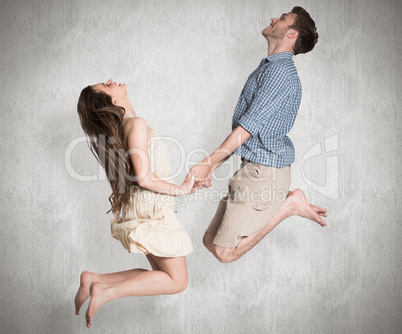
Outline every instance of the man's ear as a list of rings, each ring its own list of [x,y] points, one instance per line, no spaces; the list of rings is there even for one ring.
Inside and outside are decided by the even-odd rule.
[[[290,39],[296,39],[298,37],[299,33],[297,30],[293,29],[289,29],[286,36]]]

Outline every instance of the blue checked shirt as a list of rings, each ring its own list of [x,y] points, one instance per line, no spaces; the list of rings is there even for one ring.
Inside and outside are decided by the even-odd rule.
[[[281,52],[264,58],[257,69],[250,75],[239,98],[232,121],[232,130],[240,125],[253,136],[236,150],[235,153],[253,162],[272,167],[281,168],[294,162],[295,153],[293,144],[287,135],[294,123],[300,105],[302,93],[300,81],[293,60],[293,54],[289,52]]]

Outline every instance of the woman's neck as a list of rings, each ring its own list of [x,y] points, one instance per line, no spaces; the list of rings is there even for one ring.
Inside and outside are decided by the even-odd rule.
[[[125,109],[125,116],[129,116],[136,117],[136,114],[133,106],[131,102],[127,97],[126,99],[125,99],[121,101],[117,104]]]

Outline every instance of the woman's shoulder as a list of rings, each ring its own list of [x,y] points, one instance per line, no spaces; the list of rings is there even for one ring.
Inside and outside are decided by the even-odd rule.
[[[145,136],[148,138],[150,137],[152,133],[152,129],[149,127],[144,119],[140,117],[135,117],[131,118],[131,116],[125,123],[125,129],[127,140],[131,136],[136,135]]]
[[[145,119],[137,116],[138,117],[128,117],[125,123],[126,124],[131,126],[140,127],[147,127],[147,123],[146,123]]]

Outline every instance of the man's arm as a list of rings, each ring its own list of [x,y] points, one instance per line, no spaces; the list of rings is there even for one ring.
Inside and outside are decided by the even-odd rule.
[[[238,121],[239,126],[233,130],[231,134],[226,139],[219,147],[219,148],[208,157],[193,167],[190,171],[195,177],[196,186],[204,185],[210,188],[211,184],[211,173],[232,155],[235,150],[251,137],[258,134],[262,126],[268,122],[270,117],[278,111],[284,100],[291,90],[288,80],[288,74],[286,69],[280,65],[271,65],[263,74],[260,79],[261,84],[246,112],[242,116]],[[190,177],[188,175],[186,180]]]
[[[197,185],[203,184],[207,187],[211,187],[211,176],[213,171],[217,169],[220,165],[233,155],[234,151],[250,138],[251,134],[241,126],[234,129],[221,145],[209,156],[196,165],[191,168],[188,175],[187,174],[186,180],[190,178],[190,174],[194,175]]]

